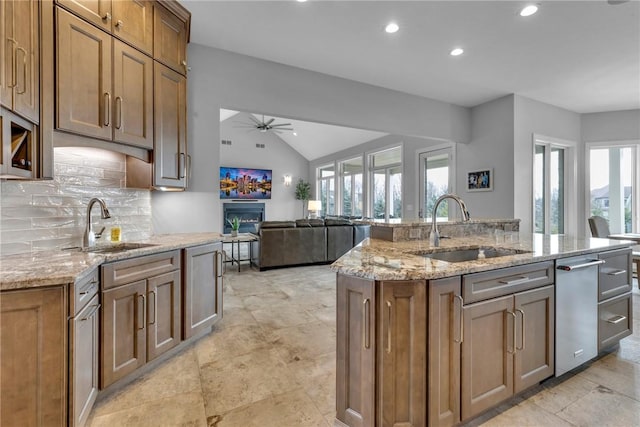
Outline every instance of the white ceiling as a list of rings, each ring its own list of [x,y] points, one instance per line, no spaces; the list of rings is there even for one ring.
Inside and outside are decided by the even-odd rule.
[[[381,137],[388,134],[379,132],[296,120],[265,115],[265,121],[275,118],[273,124],[290,123],[294,131],[283,131],[274,134],[281,139],[308,160],[314,160],[325,156]],[[240,128],[244,123],[251,124],[249,118],[242,119],[242,115],[236,116],[237,111],[220,109],[220,122],[230,118],[234,121],[233,126]],[[252,114],[257,120],[262,121],[264,116],[257,114]],[[257,130],[243,129],[247,132],[257,132]]]
[[[182,1],[192,13],[191,41],[197,43],[298,67],[470,107],[508,94],[514,93],[581,113],[640,108],[640,0],[633,0],[613,7],[604,0],[578,1],[538,1],[540,12],[526,19],[516,14],[526,1],[309,1],[303,4],[295,1]],[[401,31],[391,36],[382,29],[391,20],[398,22]],[[465,55],[453,58],[447,53],[456,46],[465,48]]]

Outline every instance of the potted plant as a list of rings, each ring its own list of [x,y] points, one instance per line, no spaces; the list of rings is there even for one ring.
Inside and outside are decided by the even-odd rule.
[[[234,217],[231,221],[228,220],[229,223],[231,227],[231,235],[232,237],[236,237],[238,235],[238,231],[240,226],[240,222],[238,217]]]
[[[310,199],[311,195],[311,187],[310,183],[306,182],[302,179],[299,179],[295,189],[295,195],[296,199],[302,201],[302,218],[305,217],[304,213],[306,202]]]

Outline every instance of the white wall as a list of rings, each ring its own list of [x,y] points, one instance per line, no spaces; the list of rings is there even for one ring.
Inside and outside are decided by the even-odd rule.
[[[219,108],[227,108],[242,111],[263,113],[278,116],[392,133],[414,135],[468,143],[470,136],[470,112],[467,108],[335,77],[211,48],[192,43],[189,47],[189,61],[192,69],[188,77],[188,137],[193,169],[190,190],[183,193],[153,193],[152,198],[154,231],[158,233],[179,232],[220,231],[220,202],[217,194],[219,158]]]
[[[564,140],[578,142],[578,167],[577,174],[579,187],[577,200],[578,212],[582,212],[581,208],[584,204],[584,179],[579,179],[584,176],[584,151],[581,142],[580,114],[514,94],[514,149],[512,162],[515,166],[513,175],[514,187],[513,197],[514,209],[514,218],[521,218],[520,230],[527,232],[532,232],[532,214],[533,140],[533,133]],[[586,218],[579,214],[576,220],[578,234],[582,234],[585,227]]]
[[[220,139],[231,140],[233,145],[220,145],[220,165],[224,166],[266,169],[272,169],[272,199],[259,202],[265,202],[265,220],[282,220],[303,218],[302,202],[295,199],[295,185],[300,178],[307,180],[309,162],[275,134],[271,132],[264,133],[236,127],[239,125],[235,121],[250,123],[247,113],[240,113],[220,123]],[[284,186],[284,177],[287,173],[292,177],[291,187]],[[264,144],[266,148],[256,148],[256,144]],[[227,203],[231,201],[222,201]]]
[[[581,116],[582,138],[584,142],[591,142],[640,140],[640,110],[629,110],[609,112],[584,114]]]
[[[513,202],[514,186],[513,176],[514,172],[514,98],[512,94],[472,108],[472,141],[468,144],[457,144],[457,192],[465,201],[472,218],[514,218],[514,206]],[[487,192],[466,192],[467,172],[482,170],[487,168],[493,168],[494,177],[494,190]]]

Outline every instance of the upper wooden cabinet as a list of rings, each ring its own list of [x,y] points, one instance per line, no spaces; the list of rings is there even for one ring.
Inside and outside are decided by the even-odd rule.
[[[140,0],[57,0],[58,3],[85,20],[106,31],[146,53],[151,55],[153,50],[153,2]]]
[[[110,36],[97,28],[61,9],[57,9],[57,54],[56,58],[57,78],[57,128],[86,136],[116,141],[149,149],[153,148],[153,62],[151,58]]]
[[[188,40],[188,31],[189,15],[186,11],[175,8],[177,13],[173,13],[159,5],[156,5],[154,13],[154,59],[164,64],[183,75],[186,75],[187,69],[187,65],[186,48]]]
[[[3,0],[0,4],[0,22],[0,36],[2,36],[2,48],[0,48],[0,102],[4,106],[34,123],[39,123],[39,108],[40,64],[39,39],[40,17],[39,10],[40,2],[35,0]]]

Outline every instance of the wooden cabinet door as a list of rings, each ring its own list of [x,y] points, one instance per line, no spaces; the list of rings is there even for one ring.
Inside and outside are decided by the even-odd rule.
[[[147,361],[152,360],[179,344],[181,340],[181,317],[180,300],[181,288],[180,271],[175,271],[148,279],[147,284],[147,354]]]
[[[150,55],[153,53],[153,2],[144,0],[114,0],[112,4],[113,14],[113,25],[112,30],[114,35],[130,44],[140,50]]]
[[[110,32],[112,24],[112,0],[56,0],[57,3],[72,11],[72,12],[105,31]]]
[[[135,49],[117,40],[114,40],[113,70],[114,97],[113,137],[115,141],[138,146],[149,149],[153,149],[153,60]]]
[[[95,295],[92,299],[70,322],[70,335],[69,404],[69,425],[74,426],[80,426],[85,425],[97,396],[99,387],[98,381],[99,377],[99,295]]]
[[[159,63],[155,63],[154,88],[154,106],[155,118],[154,141],[154,185],[178,188],[186,188],[187,180],[186,111],[186,81],[185,77]]]
[[[461,277],[456,277],[448,278],[429,281],[428,330],[428,425],[433,427],[438,426],[451,426],[460,423],[460,350],[463,337],[462,315],[463,301],[461,295]]]
[[[112,98],[111,81],[112,37],[60,8],[56,8],[57,24],[57,45],[56,66],[57,92],[56,96],[57,128],[79,134],[111,140],[112,134]]]
[[[514,357],[514,394],[539,383],[541,381],[554,375],[555,369],[554,361],[555,355],[554,343],[555,339],[555,316],[554,285],[520,293],[514,295],[515,311],[517,318],[517,332],[516,351]]]
[[[156,4],[154,15],[154,58],[181,74],[186,75],[187,69],[186,55],[187,41],[187,23],[163,7]]]
[[[379,358],[378,367],[379,389],[377,400],[377,416],[380,425],[389,426],[417,427],[426,425],[426,408],[427,404],[426,387],[426,338],[427,334],[426,313],[426,282],[422,281],[405,281],[381,282],[381,297],[378,301],[378,352]]]
[[[0,426],[62,426],[67,424],[66,400],[67,384],[67,298],[65,285],[49,288],[2,292],[0,305]]]
[[[103,388],[134,371],[146,363],[146,279],[130,284],[103,291],[102,296],[102,347],[101,354],[102,358],[100,387]]]
[[[461,413],[462,421],[467,420],[487,409],[508,398],[513,394],[513,354],[515,350],[514,333],[515,315],[513,311],[513,295],[503,296],[463,307],[463,316],[464,338],[462,342],[461,385]]]
[[[0,87],[0,105],[4,106],[8,108],[12,108],[12,93],[11,89],[13,72],[13,51],[6,28],[6,25],[9,20],[8,17],[12,13],[13,2],[7,1],[0,1]]]
[[[183,298],[183,339],[187,339],[210,327],[222,317],[223,313],[222,301],[223,295],[221,247],[221,243],[191,247],[184,249]]]
[[[352,427],[368,427],[374,425],[375,417],[375,353],[376,349],[375,340],[375,281],[338,274],[337,279],[337,328],[336,401],[337,411],[336,418],[343,423]]]

